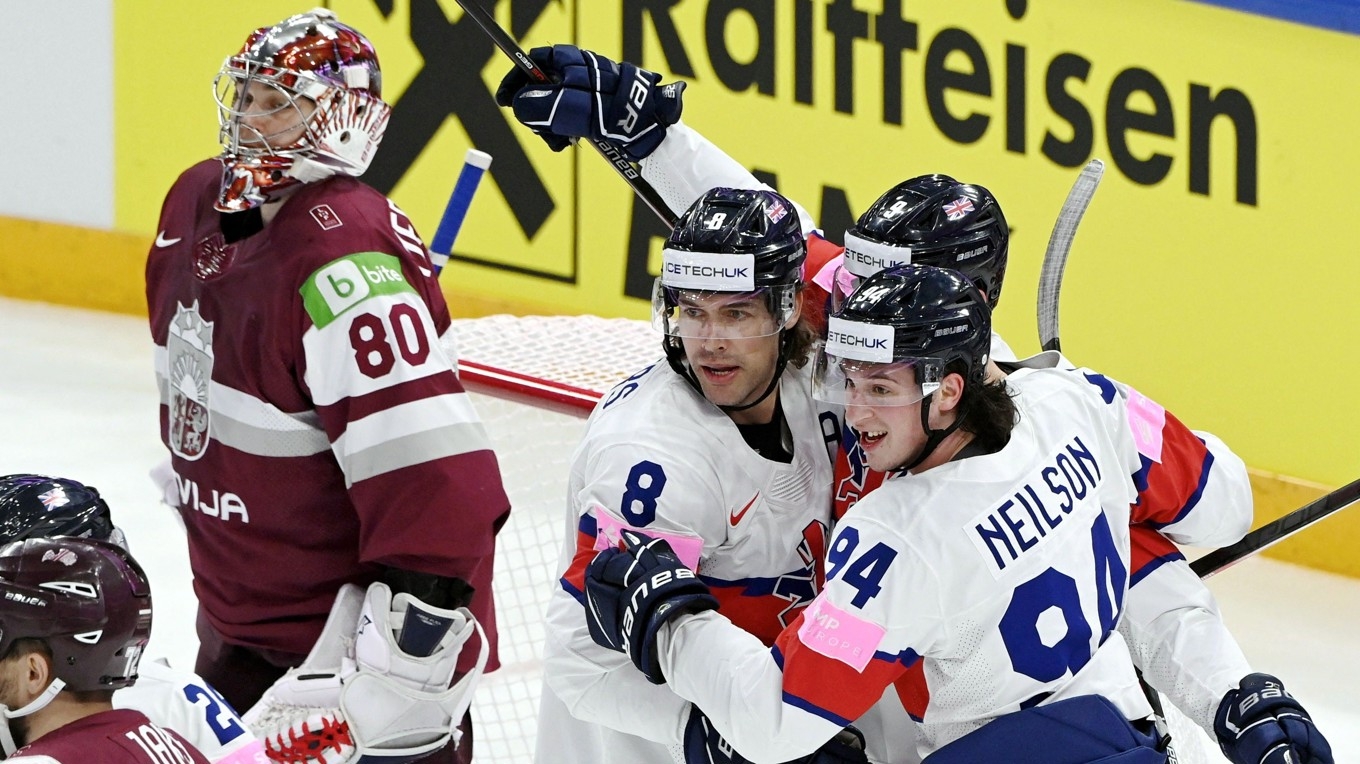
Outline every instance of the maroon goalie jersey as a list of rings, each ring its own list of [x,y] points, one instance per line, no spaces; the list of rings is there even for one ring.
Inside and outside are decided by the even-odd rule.
[[[44,735],[33,743],[18,750],[9,761],[19,764],[27,762],[34,764],[77,764],[83,762],[98,762],[105,764],[208,764],[208,760],[178,734],[153,724],[141,712],[121,709],[101,712],[78,719]]]
[[[430,268],[427,250],[404,213],[382,194],[344,175],[301,187],[262,230],[228,244],[215,203],[222,167],[214,158],[192,167],[179,178],[166,199],[147,266],[147,296],[161,398],[161,436],[172,455],[174,497],[186,525],[195,590],[209,623],[230,643],[304,655],[314,645],[341,584],[372,582],[383,566],[461,577],[477,589],[471,609],[488,633],[493,649],[488,669],[496,665],[491,579],[495,533],[510,508],[489,439],[455,372],[447,307]],[[471,667],[476,650],[468,649],[459,668]]]

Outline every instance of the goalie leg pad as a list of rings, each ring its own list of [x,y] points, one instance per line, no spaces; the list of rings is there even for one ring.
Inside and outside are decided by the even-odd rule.
[[[244,718],[264,741],[270,761],[298,764],[344,764],[357,761],[410,762],[459,741],[458,725],[467,711],[490,649],[485,635],[470,611],[436,609],[405,593],[394,596],[386,585],[375,582],[365,594],[353,586],[342,590],[321,637],[303,665],[288,672]],[[480,650],[476,667],[450,686],[459,655],[474,633],[479,636]],[[417,631],[420,645],[415,656],[403,649],[406,629]]]

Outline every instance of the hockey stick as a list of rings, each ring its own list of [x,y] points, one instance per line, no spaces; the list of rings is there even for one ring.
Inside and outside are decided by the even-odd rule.
[[[1091,159],[1081,172],[1063,204],[1047,245],[1039,279],[1037,312],[1040,343],[1043,350],[1060,350],[1058,304],[1062,280],[1068,256],[1076,230],[1103,176],[1104,166],[1100,159]]]
[[[465,160],[430,246],[431,259],[437,277],[449,260],[453,246],[480,182],[492,160],[491,155],[470,147],[465,154]]]
[[[476,0],[457,0],[458,4],[507,56],[534,82],[545,84],[552,82],[550,78]],[[651,185],[643,179],[638,169],[616,148],[604,140],[591,140],[590,142],[638,196],[666,225],[668,229],[673,229],[678,219]]]
[[[1359,479],[1250,532],[1235,544],[1215,550],[1191,563],[1192,570],[1202,578],[1210,577],[1296,533],[1317,521],[1360,501],[1360,480]]]

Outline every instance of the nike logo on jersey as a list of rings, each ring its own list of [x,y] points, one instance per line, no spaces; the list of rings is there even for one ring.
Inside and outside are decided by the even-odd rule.
[[[158,233],[155,242],[155,246],[159,248],[167,247],[179,242],[182,241],[182,237],[167,239],[165,236],[165,231],[163,230]]]
[[[732,527],[736,527],[741,520],[758,499],[759,497],[759,491],[741,510],[730,514],[730,523]]]

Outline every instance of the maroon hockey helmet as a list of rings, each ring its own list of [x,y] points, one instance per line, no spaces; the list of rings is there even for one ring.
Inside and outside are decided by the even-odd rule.
[[[371,163],[390,118],[391,107],[381,99],[381,70],[372,42],[355,29],[339,22],[332,10],[317,8],[251,32],[239,53],[227,58],[215,82],[224,173],[216,209],[226,212],[242,211],[258,205],[292,185],[318,181],[336,174],[360,176]]]
[[[151,588],[141,567],[124,549],[107,542],[69,537],[20,540],[0,547],[0,656],[7,655],[17,639],[42,639],[53,653],[53,673],[72,691],[113,690],[129,686],[136,680],[139,660],[150,635],[152,616]]]

